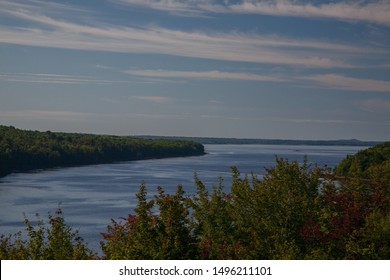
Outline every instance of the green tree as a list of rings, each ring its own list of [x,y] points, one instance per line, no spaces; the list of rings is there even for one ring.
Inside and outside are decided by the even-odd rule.
[[[277,158],[275,167],[268,169],[262,180],[257,183],[254,187],[254,203],[255,207],[254,212],[257,217],[257,225],[258,231],[254,233],[257,241],[262,249],[266,254],[259,252],[261,257],[281,259],[302,258],[300,254],[304,249],[304,243],[301,236],[300,231],[309,216],[317,211],[318,205],[318,196],[320,184],[321,173],[321,169],[315,166],[311,167],[306,160],[301,164],[296,161],[290,162],[288,160]]]
[[[239,241],[234,238],[236,231],[230,212],[230,197],[223,192],[222,178],[217,186],[213,188],[211,195],[206,189],[203,183],[195,175],[195,180],[197,188],[197,194],[192,199],[192,210],[193,208],[192,223],[193,231],[198,241],[199,257],[203,259],[233,259],[237,258],[236,248],[239,244]]]
[[[156,259],[159,250],[158,245],[156,223],[156,218],[153,216],[152,211],[154,204],[153,200],[147,201],[147,193],[145,184],[142,184],[137,195],[138,202],[135,211],[137,215],[130,215],[126,218],[121,218],[120,223],[113,220],[111,224],[107,227],[108,233],[101,234],[107,243],[101,242],[102,249],[106,259]]]
[[[183,187],[179,185],[176,190],[176,194],[173,195],[165,194],[164,190],[160,187],[158,189],[158,194],[155,199],[159,214],[156,220],[157,226],[157,236],[159,243],[159,251],[156,257],[159,259],[189,259],[196,258],[196,251],[195,240],[192,235],[189,225],[189,209],[188,200],[184,195]]]

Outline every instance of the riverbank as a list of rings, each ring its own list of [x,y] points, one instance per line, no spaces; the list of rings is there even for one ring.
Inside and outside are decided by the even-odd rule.
[[[59,167],[80,166],[85,165],[151,159],[156,159],[176,157],[197,156],[205,154],[203,145],[193,141],[165,139],[145,139],[123,136],[114,136],[87,134],[54,132],[49,131],[45,132],[23,130],[8,126],[0,126],[0,177],[15,172],[24,172],[39,169]]]

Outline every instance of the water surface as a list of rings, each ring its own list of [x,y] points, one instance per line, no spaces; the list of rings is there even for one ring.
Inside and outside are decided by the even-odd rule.
[[[333,167],[348,154],[353,154],[365,147],[331,146],[246,145],[205,145],[206,155],[197,157],[175,158],[137,161],[45,170],[29,173],[11,174],[0,179],[0,234],[11,233],[24,229],[23,220],[25,215],[33,221],[37,221],[36,214],[47,221],[47,213],[53,213],[60,206],[64,213],[66,222],[79,231],[81,236],[89,243],[91,248],[98,249],[101,238],[99,232],[104,232],[111,219],[125,216],[133,210],[136,204],[135,195],[138,191],[141,183],[145,182],[150,196],[155,194],[157,186],[163,186],[167,193],[173,193],[178,183],[182,185],[187,194],[191,195],[195,192],[194,179],[195,172],[208,188],[218,183],[219,177],[223,177],[226,190],[229,191],[230,177],[230,166],[236,165],[242,174],[253,172],[259,176],[264,175],[264,167],[272,167],[275,163],[275,156],[301,161],[307,156],[309,162],[324,166]]]

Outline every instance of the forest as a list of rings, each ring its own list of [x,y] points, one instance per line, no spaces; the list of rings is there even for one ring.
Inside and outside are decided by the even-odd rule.
[[[35,169],[49,168],[63,166],[75,166],[79,165],[107,163],[111,162],[170,157],[204,155],[204,145],[192,141],[161,139],[142,139],[133,137],[119,136],[111,136],[87,134],[51,132],[52,131],[43,132],[23,130],[8,126],[0,126],[0,177],[13,172],[27,171]]]
[[[345,158],[334,170],[310,164],[306,160],[299,162],[276,157],[274,167],[267,169],[265,175],[259,178],[253,174],[241,174],[236,166],[231,168],[232,182],[229,191],[225,193],[223,179],[216,186],[207,186],[195,175],[196,195],[187,195],[179,184],[175,193],[168,194],[159,186],[153,198],[148,198],[146,185],[142,184],[137,195],[138,202],[135,210],[121,218],[113,219],[102,236],[101,244],[102,254],[91,251],[75,229],[65,223],[65,213],[59,209],[45,221],[33,225],[25,218],[27,238],[22,238],[22,232],[0,238],[0,259],[179,259],[317,259],[328,260],[355,259],[386,260],[390,258],[390,141]]]

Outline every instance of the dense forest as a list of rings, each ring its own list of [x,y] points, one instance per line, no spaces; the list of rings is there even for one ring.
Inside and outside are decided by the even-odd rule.
[[[267,169],[262,179],[252,174],[241,175],[236,167],[232,167],[232,181],[229,194],[225,192],[222,177],[218,185],[206,187],[195,174],[196,195],[187,196],[179,184],[175,194],[166,194],[160,186],[152,199],[148,199],[146,185],[141,185],[137,195],[138,203],[133,213],[112,221],[102,235],[102,255],[92,252],[77,232],[65,223],[64,215],[59,208],[53,216],[49,216],[48,223],[42,222],[34,226],[26,219],[27,239],[23,239],[21,233],[0,237],[0,259],[386,259],[390,259],[390,192],[389,143],[385,143],[348,157],[333,170],[309,164],[305,159],[302,163],[276,157],[275,167]]]
[[[11,172],[25,171],[34,169],[47,168],[59,166],[69,166],[89,164],[107,163],[117,161],[125,161],[156,158],[202,155],[204,154],[204,149],[203,145],[192,141],[161,139],[144,139],[121,136],[108,136],[88,134],[44,132],[22,130],[7,126],[0,126],[0,176],[5,175]]]

